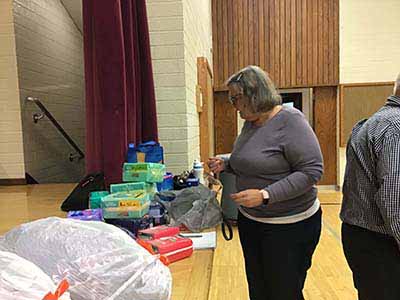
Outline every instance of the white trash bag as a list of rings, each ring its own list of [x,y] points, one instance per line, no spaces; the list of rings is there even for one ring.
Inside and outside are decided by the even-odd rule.
[[[34,264],[10,252],[0,251],[0,300],[39,300],[44,298],[49,292],[53,293],[56,289],[55,285],[48,275],[47,275],[38,267]],[[62,300],[70,300],[70,296],[66,293],[58,299]]]
[[[170,300],[172,285],[172,278],[169,269],[139,245],[123,231],[116,227],[102,222],[90,221],[82,221],[52,217],[20,225],[7,233],[0,241],[0,249],[4,248],[34,263],[57,282],[66,279],[70,285],[69,291],[72,300]]]

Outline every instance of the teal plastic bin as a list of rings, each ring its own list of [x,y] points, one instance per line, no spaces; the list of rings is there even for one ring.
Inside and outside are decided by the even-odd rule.
[[[108,191],[95,191],[90,193],[90,208],[93,209],[101,208],[101,199],[110,194]]]
[[[130,183],[112,184],[110,186],[110,190],[111,194],[117,193],[120,192],[130,192],[140,190],[145,190],[146,188],[146,183],[144,182],[128,182]]]
[[[123,170],[123,182],[142,182],[155,183],[159,183],[163,181],[163,177],[165,173],[165,165],[156,163],[124,163]]]
[[[101,202],[101,207],[103,210],[103,217],[106,219],[136,218],[141,218],[149,212],[150,201],[147,193],[143,190],[139,191],[124,193],[126,192],[121,192],[109,195],[103,198]]]
[[[144,190],[153,197],[156,192],[157,192],[157,187],[155,183],[139,182],[130,182],[126,183],[116,184],[111,184],[110,187],[111,194],[117,193],[120,192],[131,192],[139,190]]]

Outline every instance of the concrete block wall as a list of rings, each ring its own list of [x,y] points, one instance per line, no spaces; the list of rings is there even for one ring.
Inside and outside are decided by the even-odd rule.
[[[197,56],[208,56],[211,65],[212,28],[211,23],[211,1],[207,0],[196,1],[192,0],[146,0],[147,8],[153,68],[157,106],[157,113],[160,142],[164,146],[167,169],[176,174],[191,168],[194,159],[199,157],[199,123],[195,103],[195,90],[197,82]]]
[[[184,29],[184,44],[185,66],[185,78],[186,100],[188,123],[188,153],[190,162],[200,158],[200,145],[199,122],[199,117],[196,108],[196,98],[197,72],[197,57],[206,57],[211,67],[212,65],[212,19],[211,0],[185,0],[183,3]]]
[[[394,81],[400,70],[400,0],[385,0],[381,1],[371,0],[340,0],[340,83],[350,83],[381,82]]]
[[[176,174],[188,168],[189,163],[188,156],[188,139],[187,116],[185,85],[185,77],[183,27],[183,8],[182,0],[175,1],[157,0],[146,0],[148,19],[152,59],[157,107],[158,126],[160,142],[164,147],[165,155],[165,160],[168,170]]]
[[[83,49],[83,39],[82,35],[59,0],[14,0],[14,21],[16,40],[16,52],[18,68],[19,88],[22,116],[25,160],[25,167],[27,172],[40,183],[55,182],[77,182],[84,174],[84,161],[76,162],[70,162],[68,158],[70,153],[74,151],[46,117],[34,125],[31,114],[41,111],[32,103],[26,102],[25,97],[30,96],[38,97],[66,131],[80,147],[84,152],[85,130]]]
[[[25,178],[24,156],[23,147],[22,129],[20,105],[17,68],[13,11],[13,0],[0,0],[0,117],[0,179],[21,179]]]

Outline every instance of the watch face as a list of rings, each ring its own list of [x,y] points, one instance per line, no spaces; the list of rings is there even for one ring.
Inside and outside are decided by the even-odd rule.
[[[263,190],[261,193],[263,197],[264,200],[269,198],[269,196],[267,192]]]

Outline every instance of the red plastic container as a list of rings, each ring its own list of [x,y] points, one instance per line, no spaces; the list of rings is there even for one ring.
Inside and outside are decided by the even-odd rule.
[[[139,230],[138,235],[139,238],[144,240],[151,239],[159,239],[165,237],[169,237],[177,235],[180,231],[179,227],[172,227],[164,225],[160,225],[162,226],[157,226],[152,228],[141,230]]]
[[[149,245],[150,244],[154,252],[163,256],[167,258],[168,262],[171,263],[185,258],[190,256],[193,252],[193,243],[191,239],[181,237],[177,236],[173,236],[171,237],[167,237],[159,239],[152,240],[146,241]]]
[[[172,237],[165,237],[160,239],[152,240],[146,240],[136,239],[137,243],[143,247],[153,255],[158,255],[160,260],[164,265],[168,265],[173,262],[183,259],[190,256],[193,252],[193,243],[191,239],[179,237],[180,236],[174,236]]]

